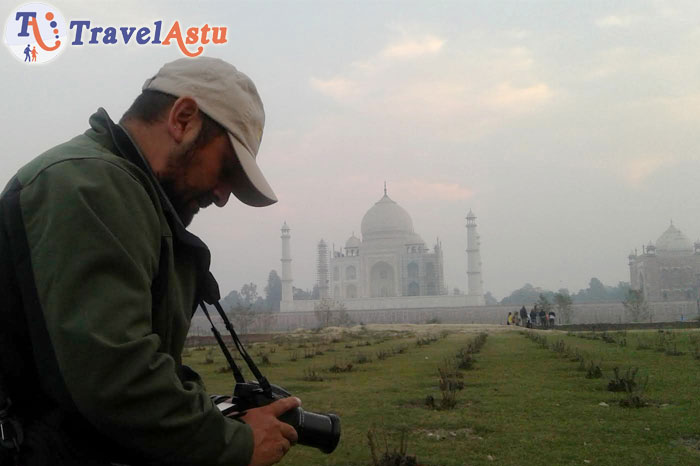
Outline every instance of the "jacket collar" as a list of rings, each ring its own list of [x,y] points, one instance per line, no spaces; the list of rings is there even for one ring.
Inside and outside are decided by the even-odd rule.
[[[166,218],[175,238],[187,245],[198,249],[200,253],[202,272],[208,272],[211,259],[210,251],[204,242],[197,236],[187,230],[161,186],[149,164],[126,129],[112,121],[104,108],[99,108],[89,119],[91,129],[86,131],[86,135],[106,148],[111,152],[131,162],[143,171],[157,190],[160,202]]]

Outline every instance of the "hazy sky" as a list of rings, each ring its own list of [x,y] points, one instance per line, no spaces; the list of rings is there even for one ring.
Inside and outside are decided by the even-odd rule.
[[[484,288],[500,298],[527,282],[547,288],[584,289],[593,275],[610,285],[629,280],[627,257],[630,250],[658,237],[671,221],[693,241],[700,236],[700,4],[696,1],[405,1],[383,2],[357,1],[122,1],[117,2],[50,0],[67,20],[89,19],[93,26],[148,26],[160,19],[167,28],[177,19],[184,26],[227,25],[228,45],[206,47],[204,54],[227,59],[255,80],[266,107],[267,122],[258,160],[281,202],[260,210],[232,201],[223,209],[211,207],[197,216],[191,228],[209,244],[214,256],[212,269],[225,293],[252,280],[263,290],[270,269],[280,270],[280,227],[286,219],[292,230],[294,286],[312,288],[316,243],[322,238],[340,248],[353,231],[359,236],[362,216],[381,197],[385,179],[390,196],[411,214],[415,229],[431,248],[438,236],[443,242],[447,286],[466,289],[466,212],[474,210],[481,238]],[[164,63],[182,56],[176,46],[71,45],[49,64],[28,66],[12,56],[5,46],[0,53],[0,88],[3,155],[0,159],[2,185],[23,164],[39,153],[86,130],[88,116],[102,105],[116,121],[138,93],[143,82]],[[3,23],[21,2],[3,2],[0,11]]]

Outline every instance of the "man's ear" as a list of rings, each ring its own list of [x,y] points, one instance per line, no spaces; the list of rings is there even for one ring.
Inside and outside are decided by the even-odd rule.
[[[167,126],[168,132],[172,138],[178,145],[183,144],[188,145],[195,141],[201,129],[202,123],[202,116],[197,104],[193,98],[185,96],[177,99],[172,106],[168,115]]]

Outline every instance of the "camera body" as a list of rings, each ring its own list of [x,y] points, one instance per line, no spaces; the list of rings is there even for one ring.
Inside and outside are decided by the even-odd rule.
[[[284,413],[277,419],[294,427],[298,435],[298,444],[314,447],[325,453],[332,453],[339,443],[340,435],[340,418],[334,414],[323,414],[306,411],[301,408],[295,408]],[[271,391],[267,392],[256,382],[248,382],[244,383],[237,383],[234,388],[233,399],[229,402],[233,405],[225,411],[242,413],[247,410],[264,406],[283,398],[290,397],[291,393],[276,385],[270,384]]]

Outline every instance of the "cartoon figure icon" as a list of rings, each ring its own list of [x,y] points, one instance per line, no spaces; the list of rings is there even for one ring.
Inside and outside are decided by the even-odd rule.
[[[33,63],[34,62],[36,62],[37,53],[36,48],[37,47],[33,47],[31,53]]]
[[[31,62],[30,52],[31,50],[29,43],[25,49],[24,48],[25,60],[23,61],[27,62],[27,61]]]

